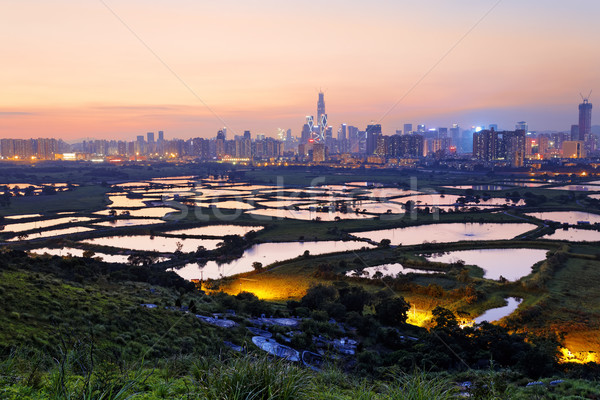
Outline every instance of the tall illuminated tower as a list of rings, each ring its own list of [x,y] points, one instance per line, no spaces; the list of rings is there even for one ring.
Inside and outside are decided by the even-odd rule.
[[[579,141],[586,141],[589,137],[591,133],[591,119],[592,105],[589,101],[589,98],[583,98],[583,103],[579,104]]]
[[[317,121],[320,122],[322,118],[322,114],[323,116],[325,114],[325,110],[324,93],[320,91],[318,95],[317,112]]]
[[[325,111],[324,92],[320,91],[318,96],[317,111],[316,132],[313,132],[313,138],[315,142],[324,142],[325,138],[325,132],[327,128],[327,115]]]

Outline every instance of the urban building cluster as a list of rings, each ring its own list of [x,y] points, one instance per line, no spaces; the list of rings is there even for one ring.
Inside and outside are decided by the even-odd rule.
[[[7,160],[51,160],[55,159],[55,155],[69,150],[70,146],[65,142],[59,139],[48,138],[28,139],[13,139],[8,138],[4,139],[0,139],[0,158]]]
[[[462,130],[456,123],[450,127],[429,128],[424,125],[405,124],[393,134],[383,134],[381,123],[371,122],[364,129],[343,123],[338,128],[334,138],[333,127],[328,125],[323,91],[318,93],[317,116],[307,116],[299,137],[293,137],[291,129],[280,129],[275,139],[259,133],[254,138],[249,130],[228,139],[226,128],[219,130],[214,138],[166,139],[163,131],[159,131],[157,136],[152,132],[137,136],[136,141],[110,140],[85,140],[79,143],[69,144],[59,139],[0,139],[0,157],[4,160],[86,160],[102,162],[116,162],[175,159],[248,163],[279,162],[306,164],[326,163],[350,165],[411,166],[428,159],[461,159],[490,166],[499,165],[521,167],[528,163],[542,160],[583,158],[598,153],[598,135],[592,129],[591,117],[592,105],[586,97],[579,106],[579,124],[571,126],[571,132],[534,133],[529,131],[527,123],[523,121],[517,123],[513,131],[499,130],[496,124]]]

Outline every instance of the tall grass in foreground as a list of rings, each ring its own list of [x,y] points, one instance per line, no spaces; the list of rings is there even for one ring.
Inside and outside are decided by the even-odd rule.
[[[449,381],[440,377],[429,377],[425,372],[419,371],[415,371],[410,374],[401,374],[394,376],[392,383],[382,384],[381,399],[400,400],[439,400],[454,399],[458,393],[456,387]]]
[[[233,359],[216,366],[207,371],[201,384],[201,391],[206,398],[229,400],[290,400],[311,398],[312,377],[308,371],[292,365],[284,361],[274,360],[263,357],[253,359],[247,357]]]

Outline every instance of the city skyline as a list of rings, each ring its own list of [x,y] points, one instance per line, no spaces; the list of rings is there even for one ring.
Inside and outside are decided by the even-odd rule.
[[[63,0],[45,3],[12,4],[3,8],[0,30],[10,41],[6,42],[0,97],[0,137],[59,137],[67,140],[122,137],[126,140],[149,131],[165,130],[172,137],[211,137],[224,125],[232,135],[242,135],[244,130],[275,136],[278,128],[291,128],[294,136],[299,136],[306,116],[316,113],[314,100],[321,87],[326,95],[328,123],[336,128],[343,123],[364,128],[371,120],[381,124],[389,135],[407,123],[450,127],[453,122],[465,127],[496,123],[502,128],[511,129],[517,121],[526,120],[532,130],[568,131],[578,120],[579,93],[598,88],[600,59],[593,40],[600,32],[593,19],[600,9],[600,4],[589,0],[568,4],[550,0],[541,8],[532,3],[458,1],[451,5],[438,1],[417,5],[379,1],[373,4],[305,2],[301,5],[282,5],[265,1],[250,5],[235,1],[202,6],[188,1],[175,7],[161,0],[147,4],[134,1],[81,4]],[[591,124],[599,124],[593,114]]]

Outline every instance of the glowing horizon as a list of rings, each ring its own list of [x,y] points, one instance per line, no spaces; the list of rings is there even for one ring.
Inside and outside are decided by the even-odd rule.
[[[264,0],[250,4],[235,0],[206,4],[184,0],[175,7],[164,0],[145,2],[139,0],[105,1],[108,6],[151,50],[147,48],[100,2],[32,1],[4,5],[0,20],[0,32],[5,38],[0,103],[0,137],[55,137],[71,140],[89,137],[133,140],[136,135],[163,130],[167,138],[212,137],[225,124],[233,136],[247,129],[273,137],[279,128],[290,129],[298,136],[306,115],[316,115],[317,90],[323,87],[330,126],[346,123],[363,129],[371,120],[380,122],[386,135],[408,123],[450,127],[453,122],[465,126],[497,123],[500,129],[513,129],[516,121],[526,120],[532,130],[567,130],[576,123],[579,92],[600,91],[600,58],[595,41],[600,31],[593,18],[600,13],[600,3],[591,0],[566,3],[554,0],[543,3],[502,1],[492,9],[496,1],[459,0],[451,3],[435,0],[422,4],[379,1],[368,4],[356,1],[306,2],[291,4]]]

